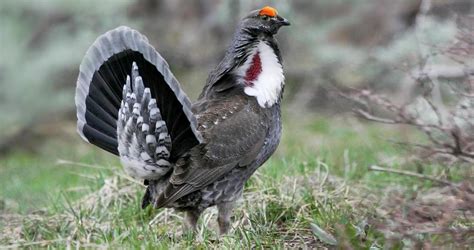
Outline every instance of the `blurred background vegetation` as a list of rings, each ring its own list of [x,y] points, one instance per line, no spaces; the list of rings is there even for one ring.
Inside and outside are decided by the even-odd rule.
[[[27,0],[2,0],[0,7],[0,214],[30,214],[56,203],[65,195],[73,201],[101,187],[107,177],[120,169],[118,160],[110,155],[82,142],[75,132],[74,92],[79,65],[86,50],[99,35],[120,25],[130,26],[145,34],[166,60],[191,99],[195,99],[200,92],[208,73],[220,59],[240,18],[251,10],[270,4],[293,24],[288,28],[283,28],[278,36],[284,61],[286,81],[284,100],[284,138],[281,146],[263,173],[276,179],[288,174],[297,175],[306,172],[306,166],[319,159],[329,166],[331,175],[347,178],[361,183],[371,189],[383,189],[390,184],[405,185],[411,190],[418,190],[419,186],[432,185],[403,177],[369,172],[368,167],[374,164],[419,171],[419,164],[405,164],[406,149],[387,140],[423,142],[427,140],[422,134],[403,126],[391,126],[368,123],[354,118],[351,112],[354,103],[338,94],[339,89],[369,89],[384,94],[395,103],[411,102],[427,87],[410,77],[416,69],[422,72],[425,63],[438,66],[443,73],[435,87],[439,94],[435,99],[446,105],[459,103],[451,93],[450,84],[465,81],[463,71],[458,72],[459,64],[438,51],[455,44],[461,22],[473,31],[473,19],[462,19],[474,14],[474,3],[470,0],[431,0],[426,10],[421,0],[339,0],[297,1],[203,0],[196,1],[174,0],[105,0],[101,1]],[[430,168],[424,172],[454,181],[472,178],[472,164],[462,163],[462,171]],[[67,161],[91,165],[96,167],[72,167]],[[428,166],[440,166],[439,162]],[[428,116],[433,114],[420,110]]]

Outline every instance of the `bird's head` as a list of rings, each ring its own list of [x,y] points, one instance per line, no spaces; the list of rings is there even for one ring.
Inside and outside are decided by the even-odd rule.
[[[245,94],[256,97],[258,102],[261,107],[270,107],[280,100],[284,83],[284,78],[281,57],[277,42],[273,37],[281,27],[290,25],[288,20],[280,16],[275,8],[267,6],[261,9],[250,12],[250,14],[243,18],[234,34],[234,37],[222,60],[209,76],[206,86],[200,98],[214,94],[233,93],[228,91],[234,89],[240,89],[235,87],[243,87]]]
[[[282,26],[289,26],[290,24],[288,20],[278,15],[278,13],[276,9],[269,6],[266,6],[261,9],[255,10],[245,17],[243,19],[240,24],[241,28],[254,35],[258,35],[262,34],[267,35],[275,35]]]

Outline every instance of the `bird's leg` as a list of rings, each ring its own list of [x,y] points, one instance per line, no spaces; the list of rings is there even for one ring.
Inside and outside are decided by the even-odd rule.
[[[197,209],[189,209],[191,210],[187,210],[185,216],[185,220],[186,228],[191,231],[195,232],[196,230],[196,226],[199,218],[202,212],[203,211],[201,211]]]
[[[235,201],[230,201],[232,202],[225,202],[218,204],[217,203],[218,213],[218,219],[219,231],[220,235],[223,235],[228,233],[231,225],[231,219],[232,213],[234,206]]]

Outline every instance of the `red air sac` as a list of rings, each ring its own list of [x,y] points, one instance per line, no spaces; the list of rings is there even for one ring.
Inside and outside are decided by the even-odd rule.
[[[252,61],[250,66],[247,70],[244,79],[247,86],[253,86],[253,81],[257,79],[257,78],[260,74],[262,72],[262,68],[261,59],[259,55],[259,52],[258,52],[253,56]]]

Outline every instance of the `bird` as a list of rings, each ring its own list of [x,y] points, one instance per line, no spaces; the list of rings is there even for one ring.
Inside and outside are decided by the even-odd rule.
[[[281,105],[285,81],[281,55],[275,36],[281,27],[290,25],[289,21],[278,14],[275,8],[266,6],[251,12],[240,21],[223,58],[210,73],[197,100],[192,103],[171,71],[167,62],[140,32],[128,27],[121,26],[107,32],[97,38],[87,51],[80,65],[76,88],[75,99],[77,118],[77,130],[82,139],[119,157],[126,173],[143,182],[146,187],[141,206],[145,208],[150,205],[156,208],[171,208],[184,213],[184,225],[191,230],[195,230],[199,217],[205,209],[216,205],[219,234],[227,234],[231,228],[231,217],[237,201],[242,197],[244,184],[252,175],[277,149],[282,134]]]

